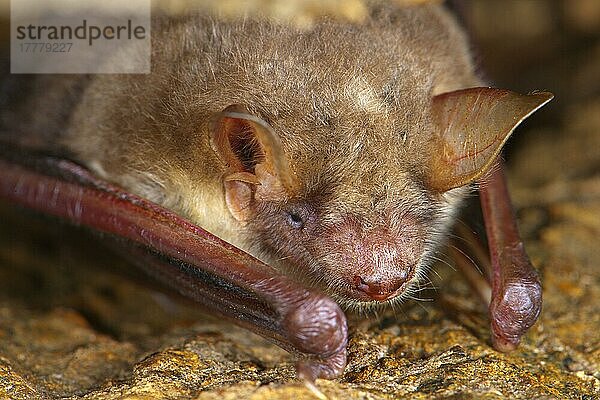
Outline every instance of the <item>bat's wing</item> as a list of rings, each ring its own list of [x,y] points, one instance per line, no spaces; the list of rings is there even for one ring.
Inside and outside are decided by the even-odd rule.
[[[139,265],[152,276],[209,311],[223,316],[236,323],[273,341],[285,349],[302,357],[298,371],[300,376],[310,382],[319,377],[331,378],[341,374],[346,363],[347,325],[345,316],[337,304],[323,294],[308,290],[246,253],[187,221],[170,211],[97,178],[80,166],[64,159],[10,152],[5,147],[0,158],[0,198],[40,212],[55,216],[75,224],[124,239],[128,242],[128,249],[134,253]]]
[[[486,228],[491,265],[491,299],[489,307],[493,345],[499,351],[510,351],[515,349],[519,343],[522,336],[537,320],[540,314],[542,305],[542,287],[537,273],[530,261],[519,234],[508,190],[502,161],[479,188],[481,206]]]

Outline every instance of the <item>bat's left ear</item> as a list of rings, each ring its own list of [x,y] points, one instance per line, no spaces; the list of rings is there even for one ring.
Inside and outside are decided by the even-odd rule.
[[[214,115],[210,122],[211,146],[228,167],[227,171],[223,179],[226,203],[233,216],[240,221],[245,221],[252,217],[252,205],[254,201],[281,200],[291,195],[294,191],[296,181],[290,168],[279,137],[268,123],[262,119],[249,113],[244,105],[235,104]]]
[[[432,111],[434,126],[436,130],[430,148],[430,167],[428,183],[433,190],[442,192],[471,183],[482,177],[492,165],[499,154],[502,147],[516,127],[526,118],[553,98],[553,94],[546,92],[537,92],[525,95],[499,89],[481,87],[459,90],[438,95],[433,98]]]

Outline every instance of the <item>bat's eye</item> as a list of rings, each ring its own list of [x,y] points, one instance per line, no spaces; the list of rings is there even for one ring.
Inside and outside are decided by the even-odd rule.
[[[290,226],[294,229],[302,229],[304,225],[304,221],[303,219],[298,213],[294,212],[288,212],[287,215],[287,221]]]

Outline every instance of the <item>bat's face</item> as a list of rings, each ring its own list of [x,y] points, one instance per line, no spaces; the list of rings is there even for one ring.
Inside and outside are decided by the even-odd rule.
[[[411,113],[415,120],[405,124],[406,140],[394,127],[401,126],[391,113],[382,118],[358,118],[354,121],[355,131],[347,128],[341,133],[333,129],[320,139],[317,129],[296,137],[296,145],[302,152],[293,150],[276,120],[273,126],[245,111],[243,106],[235,105],[218,114],[210,127],[213,147],[228,167],[223,179],[226,203],[231,213],[243,226],[252,250],[270,263],[282,267],[300,279],[323,289],[342,304],[352,309],[392,301],[412,294],[423,277],[451,223],[456,209],[469,185],[488,171],[508,136],[521,120],[551,98],[547,93],[524,96],[498,89],[476,88],[446,93],[431,98],[425,111]],[[321,147],[308,148],[306,136]]]
[[[422,92],[411,108],[385,106],[380,98],[371,94],[384,90],[353,79],[347,84],[349,95],[343,100],[324,102],[318,110],[304,116],[300,109],[292,116],[267,123],[251,114],[241,105],[230,106],[211,127],[213,145],[231,171],[224,181],[226,200],[231,212],[243,222],[249,247],[267,262],[284,270],[301,281],[320,288],[343,305],[353,308],[375,305],[399,299],[410,294],[424,276],[432,255],[446,230],[458,200],[430,190],[426,183],[427,143],[434,129],[426,106],[428,100]],[[325,127],[319,124],[327,115],[330,121]],[[364,104],[379,104],[368,107]]]
[[[384,186],[369,189],[368,182],[377,178],[365,176],[354,181],[357,186],[340,183],[321,188],[311,195],[286,202],[263,202],[256,211],[256,217],[248,223],[269,260],[289,271],[292,275],[324,290],[341,304],[350,308],[362,308],[409,297],[417,291],[452,219],[453,212],[464,191],[455,189],[451,194],[441,195],[433,193],[407,174],[393,174],[383,181]]]

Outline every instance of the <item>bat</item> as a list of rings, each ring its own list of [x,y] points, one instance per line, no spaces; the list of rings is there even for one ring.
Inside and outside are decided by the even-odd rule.
[[[374,2],[368,19],[360,24],[322,19],[306,30],[259,19],[223,20],[208,16],[156,17],[153,22],[152,74],[143,75],[8,76],[3,84],[0,118],[0,198],[120,238],[131,258],[148,274],[207,309],[268,338],[299,356],[298,375],[307,382],[341,375],[346,364],[347,324],[344,312],[378,308],[406,298],[426,274],[449,231],[464,197],[478,184],[491,256],[490,320],[494,348],[511,351],[537,319],[541,308],[541,285],[519,238],[501,163],[497,161],[504,143],[523,120],[554,97],[546,91],[525,95],[489,87],[476,75],[464,32],[442,6],[429,4],[407,7]]]

